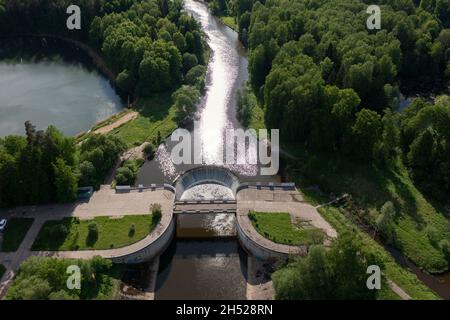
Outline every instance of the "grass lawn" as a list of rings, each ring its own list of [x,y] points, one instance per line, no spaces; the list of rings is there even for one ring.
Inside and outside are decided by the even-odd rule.
[[[321,215],[340,233],[347,231],[355,232],[360,235],[365,245],[381,258],[384,264],[384,275],[398,285],[409,295],[414,299],[418,299],[422,300],[427,299],[440,299],[432,290],[427,287],[412,273],[398,265],[390,254],[374,240],[349,220],[338,208],[327,206],[318,209]],[[384,299],[398,298],[394,292],[388,288],[382,288],[379,298]]]
[[[123,247],[136,242],[144,238],[153,230],[158,221],[153,221],[151,214],[147,215],[131,215],[120,218],[98,217],[91,220],[80,220],[76,218],[67,218],[57,221],[48,221],[44,224],[37,237],[32,247],[33,250],[65,251],[70,250],[110,249]],[[97,238],[88,236],[89,232],[88,226],[92,223],[96,223],[98,230],[98,234]],[[54,231],[59,226],[65,226],[67,232]],[[133,224],[135,227],[135,231],[130,233],[130,229]]]
[[[257,231],[263,236],[274,242],[282,244],[293,245],[309,244],[318,243],[322,243],[324,239],[324,235],[323,231],[317,228],[306,228],[302,227],[298,228],[292,224],[289,213],[275,213],[253,212],[249,214],[250,220]]]
[[[235,31],[238,32],[238,26],[236,22],[234,17],[228,16],[224,16],[220,17],[220,19],[223,23]]]
[[[444,252],[438,247],[439,239],[450,239],[450,223],[443,213],[429,201],[422,194],[413,184],[404,165],[399,160],[389,169],[382,169],[366,164],[353,161],[334,154],[324,154],[316,152],[308,152],[301,148],[290,146],[284,148],[299,158],[298,162],[291,161],[289,168],[289,178],[305,189],[306,186],[317,185],[325,192],[333,192],[338,195],[345,193],[349,193],[354,201],[360,209],[358,213],[359,217],[369,224],[374,225],[380,208],[387,201],[392,201],[398,212],[394,225],[396,237],[394,245],[408,258],[420,267],[430,272],[442,272],[449,269],[449,263]],[[432,241],[429,237],[427,232],[431,227],[439,237],[438,241]]]
[[[0,277],[1,279],[4,273],[5,273],[6,269],[1,263],[0,266]]]
[[[13,218],[8,221],[8,223],[4,232],[4,237],[3,242],[1,246],[1,251],[10,252],[18,251],[17,250],[25,237],[34,220],[33,218]]]
[[[162,140],[177,128],[176,113],[176,109],[172,102],[171,95],[167,93],[156,96],[150,98],[140,99],[134,107],[134,109],[140,113],[137,118],[124,124],[110,132],[109,134],[115,135],[121,138],[126,143],[129,148],[140,145],[145,142],[154,142],[157,138],[159,130]]]

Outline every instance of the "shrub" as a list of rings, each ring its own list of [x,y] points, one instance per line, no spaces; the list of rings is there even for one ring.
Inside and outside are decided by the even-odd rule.
[[[376,225],[378,230],[381,234],[384,239],[389,243],[395,242],[395,231],[394,226],[395,222],[394,219],[396,215],[395,207],[392,202],[388,201],[381,207],[380,214],[376,220]]]
[[[134,183],[135,177],[135,173],[128,167],[122,167],[118,169],[116,175],[116,179],[117,185],[129,185]]]
[[[135,230],[136,232],[135,227],[135,226],[136,225],[132,224],[129,229],[129,234],[128,232],[129,237],[133,237],[135,234]]]
[[[145,145],[144,149],[144,153],[146,157],[146,158],[150,160],[154,158],[155,154],[155,148],[153,144],[149,143]]]
[[[248,127],[250,123],[253,111],[257,104],[256,98],[249,88],[245,88],[237,92],[237,112],[239,120],[241,121],[244,127]]]
[[[152,219],[154,223],[159,222],[162,216],[162,208],[160,204],[158,203],[156,203],[151,205],[150,209],[152,213]]]
[[[307,241],[308,244],[322,244],[324,241],[325,236],[324,232],[320,229],[310,229],[309,231],[308,229],[307,236],[308,240]]]
[[[202,90],[205,84],[205,81],[206,67],[202,65],[197,65],[189,70],[186,75],[185,78],[185,82],[186,84],[191,86],[195,86],[197,89]]]
[[[93,222],[88,225],[88,241],[91,242],[95,242],[98,238],[98,229],[97,224]]]

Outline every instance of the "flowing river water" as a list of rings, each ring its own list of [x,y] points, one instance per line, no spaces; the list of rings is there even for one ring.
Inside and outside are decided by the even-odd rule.
[[[193,150],[203,154],[202,164],[183,165],[173,165],[170,154],[175,143],[168,139],[159,147],[155,160],[145,163],[138,176],[137,183],[172,183],[175,178],[186,170],[203,165],[214,165],[225,166],[232,170],[241,181],[279,181],[278,176],[261,176],[257,165],[247,164],[227,166],[223,164],[223,157],[226,129],[242,128],[236,118],[236,93],[248,79],[246,52],[239,41],[237,33],[226,26],[210,13],[205,3],[191,0],[184,0],[184,10],[198,21],[206,35],[211,54],[208,66],[206,92],[199,105],[195,120],[197,124],[194,129],[200,138],[201,150]],[[246,299],[247,254],[241,249],[236,237],[235,218],[233,214],[184,214],[177,217],[177,227],[176,236],[170,247],[161,255],[155,295],[155,299]],[[212,198],[228,199],[234,197],[228,189],[218,185],[206,184],[189,189],[182,195],[181,200]],[[255,151],[247,146],[247,157],[256,157]]]
[[[88,129],[96,122],[109,116],[121,109],[120,98],[116,95],[106,79],[92,69],[86,68],[86,64],[72,63],[75,59],[70,61],[10,62],[0,62],[0,137],[9,134],[24,134],[24,121],[31,120],[40,129],[53,124],[69,135]],[[179,215],[177,223],[177,235],[171,245],[161,257],[156,286],[156,299],[246,299],[247,256],[237,242],[234,216],[229,214],[211,215]],[[237,34],[209,12],[206,4],[192,0],[184,0],[185,11],[190,14],[200,23],[206,35],[211,54],[208,70],[206,93],[200,104],[195,117],[198,124],[197,130],[200,136],[203,159],[202,165],[221,165],[225,130],[242,127],[236,119],[236,92],[248,79],[246,51],[239,42]],[[200,165],[173,165],[169,155],[175,143],[168,139],[159,148],[155,160],[145,163],[138,176],[137,184],[170,183],[183,172]],[[450,299],[450,274],[439,276],[428,275],[406,260],[396,250],[387,248],[398,262],[411,270],[426,284],[444,298]],[[261,176],[258,172],[258,165],[228,165],[242,182],[270,182],[279,181],[279,176]],[[204,197],[233,198],[230,190],[218,185],[200,185],[188,190],[181,199]],[[250,157],[255,157],[255,150],[248,150]]]

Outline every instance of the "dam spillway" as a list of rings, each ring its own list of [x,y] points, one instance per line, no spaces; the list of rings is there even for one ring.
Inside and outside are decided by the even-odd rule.
[[[173,182],[176,190],[176,201],[201,200],[234,200],[238,188],[240,183],[237,177],[230,171],[224,168],[213,166],[203,166],[186,171]]]

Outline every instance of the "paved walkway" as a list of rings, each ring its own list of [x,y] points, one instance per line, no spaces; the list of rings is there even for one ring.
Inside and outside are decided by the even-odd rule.
[[[146,190],[142,192],[134,191],[127,193],[117,193],[108,186],[103,186],[99,191],[94,193],[89,202],[66,205],[33,206],[17,208],[13,210],[0,211],[0,216],[15,217],[33,217],[34,221],[18,250],[11,253],[0,252],[0,261],[7,269],[0,282],[0,298],[3,297],[21,263],[30,256],[41,256],[80,259],[89,259],[97,255],[107,258],[118,257],[132,253],[144,248],[157,239],[169,225],[172,219],[174,194],[166,190]],[[90,219],[100,216],[116,216],[148,214],[151,203],[161,203],[163,214],[160,222],[147,237],[127,247],[107,250],[88,250],[52,252],[46,251],[31,251],[31,247],[43,224],[48,220],[59,220],[65,217],[77,217],[81,219]]]

